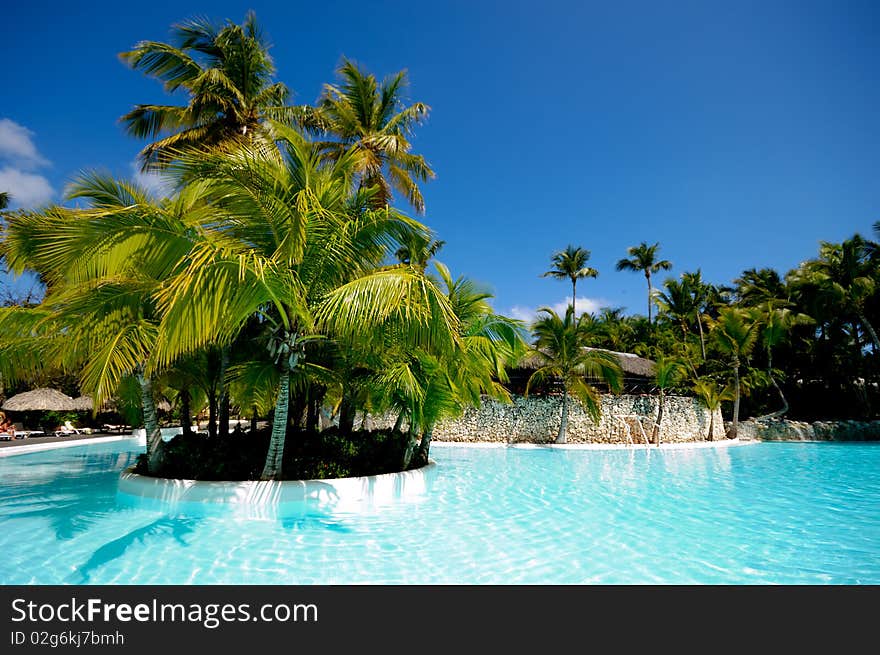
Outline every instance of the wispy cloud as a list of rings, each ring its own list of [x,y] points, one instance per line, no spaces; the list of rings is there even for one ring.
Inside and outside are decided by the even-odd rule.
[[[160,198],[168,196],[173,191],[173,184],[159,173],[153,172],[143,172],[138,161],[131,162],[132,177],[135,182],[154,196]]]
[[[587,313],[596,313],[604,307],[610,306],[608,302],[601,299],[585,298],[577,298],[577,310],[578,314]],[[519,305],[515,305],[510,309],[509,314],[512,318],[518,319],[530,324],[536,320],[540,307],[527,307]],[[571,303],[571,297],[568,296],[564,299],[551,305],[541,305],[552,309],[562,317]]]
[[[3,118],[0,122],[0,190],[9,193],[11,207],[26,207],[43,205],[51,200],[55,192],[47,178],[33,171],[38,168],[50,165],[49,161],[40,154],[32,138],[34,134],[31,130],[9,119]]]
[[[10,206],[17,207],[29,207],[38,206],[48,203],[54,194],[54,190],[46,178],[40,175],[18,170],[10,166],[4,166],[0,171],[0,191],[8,191],[10,198]]]

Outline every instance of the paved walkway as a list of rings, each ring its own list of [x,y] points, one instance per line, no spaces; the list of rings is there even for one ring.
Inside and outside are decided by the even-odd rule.
[[[103,433],[99,432],[90,434],[79,434],[60,436],[37,436],[21,439],[16,439],[8,441],[0,441],[0,449],[12,448],[36,445],[41,444],[48,444],[64,442],[72,442],[90,439],[97,439],[111,437],[129,436],[125,433]]]

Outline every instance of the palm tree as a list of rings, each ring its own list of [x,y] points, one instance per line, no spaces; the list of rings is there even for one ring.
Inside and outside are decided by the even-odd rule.
[[[815,322],[807,315],[799,313],[792,308],[793,304],[787,301],[768,299],[755,309],[760,325],[760,337],[765,349],[767,360],[767,376],[779,395],[783,405],[781,409],[760,418],[781,417],[789,410],[789,404],[783,392],[776,379],[773,369],[773,349],[784,341],[795,326],[809,325]]]
[[[569,279],[572,284],[572,307],[576,316],[576,287],[578,279],[589,278],[596,278],[599,274],[595,268],[585,266],[591,255],[590,251],[578,246],[568,245],[566,249],[555,253],[551,256],[552,269],[544,273],[541,277],[552,277],[560,280]]]
[[[321,157],[320,148],[292,129],[277,125],[285,159],[267,158],[248,148],[225,155],[184,156],[181,165],[182,181],[198,185],[212,204],[185,268],[156,294],[163,313],[158,351],[160,364],[170,362],[180,355],[212,344],[228,344],[254,315],[273,328],[266,347],[278,370],[279,381],[270,444],[261,479],[281,478],[291,381],[307,357],[307,345],[318,338],[332,338],[343,344],[359,339],[382,339],[385,328],[404,332],[415,343],[452,342],[456,320],[444,295],[418,270],[410,266],[380,267],[389,250],[411,232],[427,232],[423,226],[390,209],[371,210],[374,187],[353,188],[359,155],[352,150],[329,162]]]
[[[570,396],[574,396],[594,420],[598,420],[601,414],[600,392],[585,380],[587,376],[603,381],[615,392],[620,389],[622,382],[622,372],[617,358],[607,351],[585,348],[584,320],[575,319],[573,307],[569,307],[563,319],[550,308],[540,309],[546,315],[539,318],[532,327],[535,337],[533,353],[543,364],[532,373],[527,383],[525,393],[526,397],[534,383],[552,379],[560,380],[563,387],[561,410],[561,420],[556,440],[558,444],[566,444]]]
[[[139,186],[96,174],[86,174],[69,186],[68,199],[86,199],[90,206],[86,209],[51,208],[43,212],[21,212],[10,219],[3,246],[4,254],[13,270],[34,269],[45,279],[50,290],[40,310],[48,312],[39,328],[55,346],[43,355],[66,370],[80,370],[81,388],[93,395],[97,407],[129,378],[135,378],[139,385],[147,438],[147,469],[154,473],[162,461],[162,441],[157,419],[154,392],[154,357],[159,325],[159,314],[153,296],[159,284],[175,272],[184,255],[191,249],[192,235],[186,220],[203,209],[199,194],[189,191],[157,203]]]
[[[661,441],[661,432],[665,401],[665,395],[667,390],[677,385],[686,376],[686,371],[684,363],[675,358],[661,358],[656,362],[655,381],[659,394],[658,414],[653,430],[652,439],[659,448]]]
[[[657,252],[659,248],[659,242],[649,246],[645,241],[636,246],[629,247],[627,251],[630,257],[621,259],[616,263],[616,270],[641,271],[645,276],[648,286],[648,316],[649,324],[652,320],[652,308],[653,292],[651,280],[651,276],[661,270],[669,270],[673,266],[669,260],[657,260]]]
[[[755,319],[753,313],[748,310],[730,307],[726,307],[719,310],[718,318],[712,321],[711,336],[716,347],[722,354],[728,356],[734,379],[734,407],[731,427],[728,433],[728,438],[736,438],[738,433],[739,414],[741,395],[741,389],[740,370],[744,359],[748,357],[755,345],[758,337],[759,324]]]
[[[301,124],[315,131],[329,134],[338,140],[324,142],[322,146],[328,155],[335,158],[348,151],[357,152],[357,172],[362,186],[376,186],[379,190],[373,198],[373,208],[380,208],[392,202],[392,189],[400,193],[419,214],[424,214],[425,202],[417,182],[426,182],[436,175],[422,155],[412,154],[409,139],[416,127],[426,120],[431,107],[421,102],[405,105],[402,92],[408,84],[407,71],[401,71],[388,77],[380,84],[374,76],[363,71],[353,62],[344,58],[337,71],[340,81],[338,85],[326,84],[317,108],[302,116]]]
[[[395,253],[395,256],[401,263],[417,267],[422,271],[426,269],[429,261],[435,257],[440,250],[445,245],[445,241],[434,239],[429,235],[414,233],[407,237],[404,244],[400,246]]]
[[[168,92],[182,90],[189,98],[185,105],[140,104],[120,119],[128,133],[139,138],[158,139],[141,150],[140,159],[144,169],[167,166],[182,150],[193,148],[232,147],[238,144],[248,144],[269,151],[272,147],[271,131],[266,119],[290,120],[303,110],[285,106],[290,94],[286,86],[271,79],[276,69],[268,52],[269,46],[257,23],[254,13],[249,11],[242,26],[228,22],[222,27],[202,18],[188,20],[172,26],[172,42],[141,41],[132,50],[119,55],[124,63],[161,81]]]
[[[710,419],[707,437],[708,441],[714,441],[714,420],[715,412],[720,406],[722,401],[730,400],[734,400],[734,390],[729,386],[720,389],[716,381],[707,377],[700,377],[693,384],[692,389],[697,397],[710,412]]]
[[[857,234],[850,239],[838,244],[826,242],[821,243],[818,259],[805,262],[790,276],[796,289],[812,287],[820,304],[824,305],[826,312],[833,313],[856,320],[868,334],[875,352],[880,351],[880,340],[866,313],[866,304],[877,288],[877,271],[865,239]]]

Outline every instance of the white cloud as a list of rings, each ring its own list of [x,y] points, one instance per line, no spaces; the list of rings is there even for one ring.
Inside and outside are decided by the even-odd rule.
[[[577,310],[578,314],[587,313],[597,313],[601,308],[609,306],[609,303],[601,299],[585,298],[577,298]],[[518,319],[530,324],[538,317],[539,307],[532,308],[516,305],[510,309],[509,315],[513,318]],[[541,305],[549,307],[562,317],[571,303],[571,297],[569,296],[564,299],[551,305]]]
[[[50,164],[47,160],[40,155],[32,139],[33,132],[9,119],[0,119],[0,159],[18,169],[28,170]]]
[[[50,202],[55,192],[47,178],[31,171],[37,168],[49,165],[51,163],[40,155],[32,138],[33,132],[25,127],[3,117],[0,121],[0,172],[0,191],[10,194],[10,207],[29,207],[43,205]]]
[[[145,189],[154,196],[158,198],[169,196],[173,189],[173,184],[157,172],[143,172],[138,161],[132,161],[131,166],[133,180],[139,185]]]
[[[0,167],[0,191],[9,192],[11,207],[32,207],[44,205],[50,202],[55,192],[47,179],[43,176],[18,170],[10,166]]]

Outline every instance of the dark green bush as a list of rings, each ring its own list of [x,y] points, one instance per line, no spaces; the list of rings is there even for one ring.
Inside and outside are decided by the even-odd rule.
[[[357,431],[349,435],[340,434],[335,428],[318,433],[310,433],[303,431],[290,431],[287,436],[283,462],[284,479],[319,479],[362,476],[399,471],[406,440],[405,435],[388,430],[370,431]],[[159,477],[202,480],[252,480],[260,477],[269,443],[270,431],[265,430],[252,433],[233,433],[226,437],[211,438],[204,434],[178,435],[166,443],[164,460],[161,470],[156,473]],[[136,466],[139,473],[146,473],[145,457],[141,455]]]

